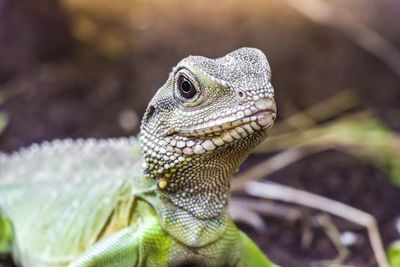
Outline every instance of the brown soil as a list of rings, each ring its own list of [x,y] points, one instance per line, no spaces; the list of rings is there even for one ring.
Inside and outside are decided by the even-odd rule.
[[[395,229],[395,220],[399,218],[400,202],[400,188],[394,186],[388,182],[384,174],[372,166],[362,163],[351,157],[336,151],[326,151],[306,158],[269,177],[270,180],[331,198],[372,214],[377,220],[384,243],[388,245],[399,237],[399,233]],[[267,253],[273,261],[285,266],[321,266],[321,261],[332,260],[338,255],[337,251],[324,230],[320,228],[310,228],[315,235],[309,247],[305,248],[300,243],[305,231],[304,228],[312,216],[319,213],[306,208],[298,207],[305,214],[304,221],[293,223],[283,218],[276,218],[266,217],[265,221],[267,225],[266,233],[258,233],[247,225],[241,225],[261,246]],[[350,249],[350,256],[344,263],[350,266],[377,266],[365,229],[342,219],[333,217],[333,222],[341,232],[348,231],[354,232],[357,236],[357,242]],[[260,157],[252,157],[248,163],[250,165],[261,160]]]

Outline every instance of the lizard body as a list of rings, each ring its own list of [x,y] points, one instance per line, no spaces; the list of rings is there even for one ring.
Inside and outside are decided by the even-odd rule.
[[[33,267],[90,266],[237,266],[274,266],[248,237],[236,228],[228,213],[231,178],[250,151],[266,137],[266,130],[272,126],[276,110],[270,78],[270,68],[264,54],[257,49],[241,48],[217,59],[193,56],[184,59],[172,70],[167,81],[159,90],[149,104],[142,121],[140,139],[128,138],[101,140],[66,140],[32,146],[10,155],[0,155],[0,253],[11,253],[16,265]]]

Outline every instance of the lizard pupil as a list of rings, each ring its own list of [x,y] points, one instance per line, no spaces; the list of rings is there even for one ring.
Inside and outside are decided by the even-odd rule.
[[[192,98],[196,95],[197,91],[196,91],[195,87],[189,79],[182,75],[182,76],[179,77],[178,82],[178,87],[180,95],[184,98],[188,99]]]

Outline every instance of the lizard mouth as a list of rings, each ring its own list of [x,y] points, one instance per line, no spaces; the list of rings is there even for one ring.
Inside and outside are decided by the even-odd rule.
[[[259,132],[264,132],[273,125],[276,115],[275,104],[271,107],[260,109],[254,112],[249,115],[234,119],[228,118],[216,120],[207,124],[191,128],[179,129],[181,128],[175,128],[169,131],[166,135],[169,136],[175,135],[180,136],[176,139],[174,138],[170,140],[167,150],[171,152],[188,155],[197,154],[201,154],[215,149],[220,146],[240,140],[253,134]]]
[[[252,110],[239,111],[234,114],[210,120],[194,126],[182,128],[170,128],[164,135],[170,138],[167,145],[167,151],[188,155],[195,154],[201,154],[215,149],[220,146],[235,142],[254,134],[264,132],[273,125],[276,115],[276,105],[273,99],[264,98],[254,102]]]
[[[251,134],[257,131],[266,129],[272,126],[272,122],[273,123],[276,116],[276,111],[273,109],[262,109],[255,112],[250,115],[235,119],[232,120],[231,118],[218,120],[213,121],[204,125],[199,126],[191,128],[179,129],[174,129],[172,134],[176,134],[180,136],[192,138],[207,139],[211,137],[220,136],[226,133],[236,129],[242,137],[243,129],[247,134]]]

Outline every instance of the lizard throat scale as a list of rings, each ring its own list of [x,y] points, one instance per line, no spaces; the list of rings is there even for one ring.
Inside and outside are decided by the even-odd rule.
[[[157,92],[149,104],[142,120],[139,142],[137,138],[60,140],[33,145],[10,155],[0,154],[0,253],[11,254],[16,266],[43,267],[135,266],[146,267],[220,266],[245,267],[269,267],[274,266],[248,237],[236,227],[228,213],[231,179],[251,150],[264,140],[276,117],[276,108],[269,64],[265,56],[260,50],[252,48],[241,48],[215,60],[199,56],[190,56],[180,61],[172,70],[166,82]]]

